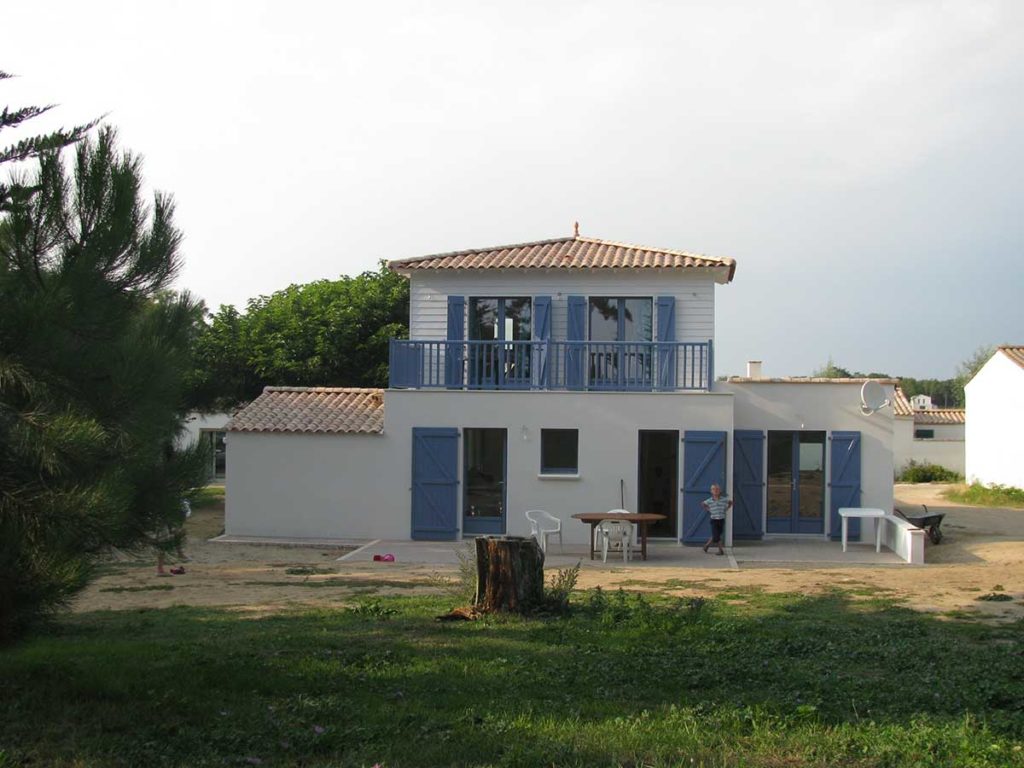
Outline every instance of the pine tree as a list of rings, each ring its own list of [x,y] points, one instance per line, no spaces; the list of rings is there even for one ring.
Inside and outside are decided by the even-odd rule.
[[[63,604],[88,581],[93,565],[110,547],[175,546],[181,534],[182,499],[203,480],[204,459],[199,450],[177,451],[174,441],[183,424],[183,373],[189,369],[189,342],[202,308],[191,296],[166,290],[179,268],[181,234],[174,225],[172,198],[157,193],[150,206],[143,203],[140,159],[118,148],[115,130],[103,127],[95,139],[81,140],[68,164],[60,151],[42,146],[35,174],[13,177],[0,227],[0,398],[0,638],[17,634],[38,616]]]
[[[54,151],[78,142],[97,124],[98,120],[68,129],[59,129],[50,133],[26,137],[11,145],[0,148],[0,165],[32,159],[47,151]],[[25,123],[53,109],[54,105],[18,107],[12,110],[5,106],[0,114],[0,131],[19,128]],[[0,213],[8,209],[12,189],[0,179]],[[11,74],[0,70],[0,81],[12,78]]]

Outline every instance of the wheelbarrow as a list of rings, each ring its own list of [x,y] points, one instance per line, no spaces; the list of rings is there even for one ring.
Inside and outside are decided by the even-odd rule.
[[[925,529],[932,543],[937,545],[942,541],[943,535],[941,529],[942,520],[944,519],[945,513],[939,513],[929,512],[928,507],[922,503],[923,514],[910,514],[904,513],[900,508],[894,508],[895,513],[908,522],[918,528]]]

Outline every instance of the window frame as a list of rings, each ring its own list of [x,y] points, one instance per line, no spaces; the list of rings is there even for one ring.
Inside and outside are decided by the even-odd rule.
[[[649,338],[629,341],[629,343],[648,343],[656,341],[655,306],[655,296],[607,295],[587,295],[586,312],[587,340],[593,342],[591,317],[593,311],[591,303],[595,300],[615,301],[617,308],[617,318],[616,339],[612,341],[604,341],[600,340],[596,343],[620,343],[628,341],[624,338],[625,324],[625,301],[647,301],[649,305],[650,329]]]
[[[506,302],[524,300],[528,302],[530,313],[529,317],[530,329],[530,339],[522,339],[517,341],[533,341],[535,336],[535,318],[534,297],[530,295],[477,295],[467,297],[466,304],[466,340],[474,341],[512,342],[516,339],[505,339]],[[497,302],[495,323],[500,336],[493,339],[480,339],[473,336],[475,325],[474,321],[475,313],[475,303],[479,301],[493,301]]]
[[[558,428],[541,428],[540,433],[540,451],[539,462],[540,466],[539,477],[579,477],[579,429],[570,427],[560,427]],[[572,435],[575,439],[574,451],[575,455],[575,467],[547,466],[545,460],[545,437],[550,433],[553,437],[555,433],[567,433]]]

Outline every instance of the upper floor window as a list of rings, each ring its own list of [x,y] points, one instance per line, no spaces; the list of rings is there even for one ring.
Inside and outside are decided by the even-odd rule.
[[[602,297],[591,297],[589,301],[589,340],[596,341],[647,342],[652,341],[653,311],[653,303],[651,298]]]
[[[470,298],[469,303],[469,340],[502,340],[506,341],[527,340],[532,339],[532,302],[530,297],[504,297],[500,298]]]

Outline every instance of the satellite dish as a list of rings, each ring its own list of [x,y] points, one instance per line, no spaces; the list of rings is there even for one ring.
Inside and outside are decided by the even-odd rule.
[[[876,380],[867,380],[862,386],[860,395],[861,397],[861,403],[860,407],[863,414],[868,415],[872,415],[884,407],[891,405],[882,386]]]

